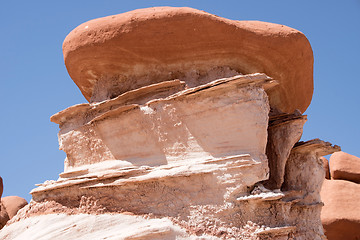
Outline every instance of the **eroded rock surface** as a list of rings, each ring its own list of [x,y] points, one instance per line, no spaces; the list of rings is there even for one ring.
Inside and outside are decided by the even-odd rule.
[[[3,180],[0,176],[0,200],[1,198],[0,205],[0,229],[2,229],[10,219],[12,219],[20,209],[27,205],[27,201],[23,198],[17,196],[13,196],[1,197],[3,192]]]
[[[325,173],[325,177],[326,179],[330,179],[330,172],[329,161],[324,157],[320,157],[321,161],[322,160]]]
[[[325,181],[321,190],[321,195],[324,202],[324,206],[321,215],[322,222],[324,227],[326,236],[330,240],[339,240],[344,239],[355,240],[360,239],[360,210],[358,202],[360,194],[359,174],[360,172],[359,167],[360,159],[354,156],[344,152],[336,152],[330,156],[330,164],[331,180],[327,180]]]
[[[303,126],[306,121],[306,116],[302,116],[300,113],[296,112],[293,114],[287,114],[274,116],[270,117],[268,129],[268,139],[266,153],[269,162],[270,174],[269,179],[265,181],[265,186],[270,189],[280,189],[283,183],[284,179],[285,167],[290,154],[291,150],[295,144],[300,140],[302,134]]]
[[[31,192],[33,200],[16,214],[0,233],[0,239],[96,239],[100,238],[117,239],[324,239],[320,216],[321,207],[320,190],[325,175],[320,157],[341,149],[318,139],[299,143],[306,117],[302,113],[310,103],[312,92],[312,50],[305,36],[296,30],[284,26],[268,23],[232,21],[190,8],[171,8],[165,7],[138,10],[123,14],[90,21],[81,25],[69,34],[63,45],[65,63],[70,75],[90,102],[70,107],[52,116],[50,120],[60,125],[59,146],[66,154],[64,169],[57,181],[46,181]],[[17,228],[21,230],[21,235],[16,235]]]
[[[28,204],[26,200],[24,198],[17,196],[9,196],[2,198],[1,201],[6,210],[8,215],[10,219],[14,217],[19,210]]]
[[[10,219],[4,206],[1,201],[0,204],[0,229],[2,229]]]
[[[283,25],[254,21],[236,21],[222,18],[205,12],[190,8],[157,7],[137,10],[117,15],[92,20],[82,24],[73,30],[66,38],[63,45],[65,63],[71,77],[78,86],[87,100],[100,101],[117,96],[130,90],[167,80],[178,79],[185,81],[188,86],[192,87],[212,81],[222,77],[228,77],[240,74],[264,73],[279,81],[280,87],[268,91],[271,107],[276,108],[284,112],[293,113],[297,108],[303,113],[310,103],[313,91],[313,56],[310,44],[306,38],[301,32]]]
[[[330,160],[330,165],[331,177],[334,179],[344,180],[351,181],[356,183],[360,183],[360,158],[344,152],[339,152],[332,154]]]
[[[170,220],[165,218],[151,219],[139,216],[123,214],[96,214],[98,215],[87,214],[67,215],[63,213],[61,214],[52,214],[37,216],[25,219],[20,222],[15,222],[7,228],[2,231],[0,235],[4,236],[8,239],[20,240],[29,239],[35,239],[39,240],[46,239],[107,239],[114,240],[125,239],[130,240],[149,239],[157,239],[161,240],[174,239],[219,239],[211,236],[203,236],[201,237],[191,236],[183,229],[173,224]]]
[[[0,176],[0,199],[2,197],[3,191],[3,180]]]
[[[341,180],[325,180],[321,192],[321,197],[324,202],[324,206],[321,215],[322,222],[324,227],[326,236],[330,240],[339,240],[346,239],[353,240],[360,239],[360,207],[359,203],[360,189],[360,185],[349,181]]]
[[[48,181],[32,191],[33,201],[18,214],[11,222],[24,229],[32,228],[31,224],[21,219],[56,213],[79,214],[95,214],[105,217],[109,212],[120,218],[127,213],[146,219],[151,228],[158,229],[153,224],[155,219],[170,220],[172,224],[163,239],[167,239],[174,234],[180,238],[241,239],[281,239],[285,238],[312,239],[323,239],[323,233],[320,218],[321,203],[319,192],[325,174],[319,157],[339,149],[319,140],[296,144],[301,135],[306,117],[299,113],[272,117],[270,123],[278,129],[268,139],[270,108],[265,90],[277,86],[277,82],[263,74],[252,74],[220,79],[193,88],[183,89],[183,82],[177,81],[160,83],[129,92],[107,101],[74,106],[55,115],[50,119],[60,124],[59,142],[61,147],[67,154],[65,170],[57,181]],[[281,163],[280,168],[269,168],[266,146],[272,143],[278,154],[274,154],[272,161]],[[279,176],[270,181],[276,183],[278,187],[271,189],[262,186],[269,180],[269,176]],[[143,239],[152,239],[151,234],[147,238],[145,229]],[[171,226],[178,227],[181,231],[171,230]],[[44,217],[35,221],[49,221]],[[153,93],[159,98],[151,99]],[[63,223],[68,226],[65,219]]]

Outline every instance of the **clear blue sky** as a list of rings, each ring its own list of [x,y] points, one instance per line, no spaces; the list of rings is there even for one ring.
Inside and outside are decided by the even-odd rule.
[[[0,99],[2,107],[0,114],[0,159],[1,163],[0,174],[4,179],[5,188],[3,196],[16,195],[31,199],[29,191],[34,188],[34,184],[57,178],[59,173],[63,171],[63,162],[66,154],[58,150],[57,138],[58,126],[49,120],[51,115],[74,104],[82,103],[86,101],[68,75],[63,61],[62,50],[62,43],[67,34],[78,25],[89,20],[141,8],[156,6],[187,6],[203,10],[227,18],[237,20],[257,20],[283,24],[302,31],[310,41],[315,56],[314,73],[315,90],[312,102],[306,113],[309,119],[304,128],[303,140],[319,138],[341,146],[344,151],[360,157],[360,115],[359,111],[360,95],[360,0],[328,1],[238,1],[210,1],[151,1],[115,1],[111,0],[101,1],[80,0],[72,1],[2,1],[0,9]]]

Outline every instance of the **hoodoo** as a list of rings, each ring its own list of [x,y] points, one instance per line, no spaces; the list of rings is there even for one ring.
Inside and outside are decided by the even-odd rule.
[[[64,59],[69,74],[89,102],[70,107],[52,116],[51,121],[60,125],[59,146],[67,154],[64,170],[57,181],[47,181],[32,190],[33,201],[20,211],[0,233],[0,239],[19,239],[15,232],[20,232],[23,239],[45,239],[94,239],[325,239],[320,217],[322,205],[319,192],[324,178],[323,162],[319,157],[341,150],[338,146],[316,139],[299,143],[307,117],[302,114],[310,104],[313,90],[313,56],[309,42],[300,31],[281,25],[252,21],[233,21],[190,8],[159,7],[138,10],[94,20],[81,24],[66,37],[63,45]]]

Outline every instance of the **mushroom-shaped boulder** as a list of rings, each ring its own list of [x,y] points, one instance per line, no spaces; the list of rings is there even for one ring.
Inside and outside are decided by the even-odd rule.
[[[137,10],[117,15],[92,20],[82,24],[73,30],[66,38],[63,44],[63,49],[65,64],[70,75],[88,101],[100,101],[117,96],[123,92],[166,80],[177,79],[184,80],[190,87],[214,80],[209,74],[219,78],[241,73],[246,74],[260,72],[272,77],[279,82],[278,86],[268,91],[271,107],[277,110],[290,113],[297,109],[304,113],[311,101],[313,90],[313,56],[311,47],[304,34],[292,28],[276,24],[254,21],[236,21],[223,18],[192,8],[157,7]]]

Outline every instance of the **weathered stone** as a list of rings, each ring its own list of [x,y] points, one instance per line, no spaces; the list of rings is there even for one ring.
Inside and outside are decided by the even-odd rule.
[[[7,212],[10,219],[14,217],[19,210],[28,204],[26,200],[24,198],[16,196],[8,196],[0,199]]]
[[[325,177],[326,179],[330,179],[330,174],[329,161],[324,157],[320,157],[320,159],[323,163],[323,165],[325,173]]]
[[[5,197],[1,198],[2,195],[3,191],[3,181],[1,177],[0,178],[0,199],[1,199],[0,204],[0,229],[2,229],[11,218],[16,215],[17,211],[23,207],[27,204],[26,200],[20,197],[15,196]]]
[[[351,181],[356,183],[360,183],[360,158],[349,154],[344,152],[339,152],[332,154],[330,158],[330,170],[332,179],[346,180]]]
[[[293,149],[299,158],[290,157],[282,174],[277,175],[283,180],[285,173],[284,192],[265,189],[261,184],[269,175],[265,153],[267,138],[269,108],[264,90],[274,85],[273,81],[264,75],[256,74],[222,79],[193,88],[187,89],[163,98],[139,102],[133,97],[131,101],[123,101],[124,95],[98,104],[79,105],[63,111],[51,118],[61,126],[59,137],[62,148],[68,151],[65,171],[58,181],[44,183],[32,191],[33,203],[25,212],[27,217],[38,215],[44,208],[49,213],[58,213],[69,212],[73,214],[85,213],[102,214],[106,212],[116,213],[131,212],[136,215],[154,214],[159,217],[170,218],[177,225],[196,235],[208,235],[214,238],[281,239],[287,235],[302,238],[321,239],[322,234],[320,218],[321,202],[318,193],[325,173],[319,169],[318,155],[331,153],[338,148],[318,140],[301,144]],[[271,118],[271,124],[283,127],[282,138],[294,143],[300,136],[305,117],[297,114]],[[74,139],[72,132],[79,134],[87,134],[84,128],[96,132],[97,138],[87,135]],[[289,152],[293,144],[287,145],[279,142],[280,147]],[[95,147],[100,144],[107,147],[108,153]],[[132,134],[144,132],[140,137]],[[136,139],[146,141],[139,144]],[[153,134],[157,136],[146,140]],[[118,126],[130,126],[125,129]],[[222,224],[214,225],[218,220]],[[141,91],[147,92],[145,86]],[[150,133],[146,129],[153,129]],[[289,153],[281,157],[288,157]],[[145,148],[150,144],[151,148]]]
[[[268,140],[266,150],[266,154],[268,158],[270,171],[270,175],[269,179],[265,181],[264,186],[270,189],[280,189],[283,183],[285,170],[286,162],[294,145],[300,140],[302,134],[303,126],[306,121],[306,116],[303,116],[299,113],[292,114],[288,114],[274,117],[270,117],[270,120],[268,130]]]
[[[301,239],[323,239],[323,231],[320,218],[322,204],[320,196],[321,185],[324,180],[324,176],[323,165],[319,158],[320,156],[327,155],[339,150],[339,146],[334,146],[318,139],[315,139],[310,141],[297,143],[292,150],[286,164],[284,182],[281,189],[286,195],[283,200],[283,201],[292,203],[291,210],[287,213],[287,217],[296,221],[297,231],[295,238],[298,237]]]
[[[249,154],[257,160],[264,159],[265,153],[269,107],[265,92],[255,85],[271,84],[272,80],[262,74],[253,74],[215,81],[154,100],[146,101],[134,97],[137,95],[142,96],[141,91],[147,91],[147,87],[132,92],[133,100],[129,101],[126,94],[99,104],[88,106],[83,105],[69,109],[55,115],[51,120],[58,121],[62,119],[68,123],[60,124],[61,129],[59,135],[60,148],[66,152],[65,172],[72,171],[80,171],[81,167],[100,162],[116,160],[117,164],[122,164],[126,167],[147,165],[148,166],[158,166],[166,164],[176,164],[186,160],[187,162],[195,160],[218,158],[241,154]],[[155,89],[151,84],[148,88]],[[126,97],[127,101],[121,100]]]
[[[321,193],[321,197],[324,203],[324,206],[321,215],[322,222],[324,227],[326,236],[330,240],[341,240],[345,239],[350,240],[355,240],[360,239],[360,207],[359,203],[360,189],[360,185],[352,182],[341,180],[325,180],[322,187]]]
[[[6,210],[2,202],[0,202],[0,229],[2,229],[6,224],[9,220],[10,219]]]
[[[303,113],[310,103],[313,91],[313,55],[309,42],[301,32],[283,25],[253,21],[235,21],[226,19],[201,11],[190,8],[157,7],[155,8],[141,9],[117,15],[92,20],[82,24],[72,31],[66,38],[63,45],[64,58],[68,72],[87,100],[100,101],[114,97],[130,90],[167,80],[178,79],[185,81],[188,86],[192,87],[206,83],[222,77],[229,77],[241,73],[245,74],[263,72],[279,81],[279,87],[268,91],[271,107],[292,114],[297,108]]]
[[[160,239],[178,239],[182,240],[191,239],[219,239],[211,236],[192,237],[183,229],[173,224],[170,220],[165,218],[155,219],[150,219],[145,217],[122,214],[113,215],[107,214],[99,214],[95,215],[87,214],[72,215],[60,214],[49,214],[29,218],[12,224],[1,232],[0,235],[7,237],[1,239],[21,240],[28,239],[107,239],[114,240],[119,239],[136,240],[141,239],[145,240]]]
[[[0,199],[1,199],[3,192],[3,180],[1,176],[0,178]]]
[[[310,239],[320,240],[324,238],[320,217],[321,203],[319,193],[324,174],[320,157],[340,149],[318,139],[298,144],[306,117],[301,115],[310,102],[312,93],[312,54],[310,45],[302,33],[287,27],[268,23],[232,21],[189,8],[171,8],[165,7],[140,10],[87,22],[70,33],[64,43],[64,57],[69,73],[90,103],[75,105],[52,116],[50,120],[60,125],[59,140],[60,147],[66,154],[64,171],[56,181],[46,181],[30,192],[34,199],[14,216],[0,234],[0,239],[16,239],[15,231],[20,230],[24,239],[37,233],[36,240],[44,236],[53,239],[98,239],[99,237],[133,239]]]

